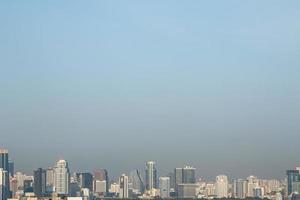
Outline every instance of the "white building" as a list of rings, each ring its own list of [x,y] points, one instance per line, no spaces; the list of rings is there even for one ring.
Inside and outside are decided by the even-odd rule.
[[[215,184],[216,194],[217,198],[227,198],[228,196],[228,180],[227,176],[223,175],[220,175],[216,177],[216,186]]]
[[[153,161],[148,161],[146,165],[146,171],[145,169],[146,177],[146,188],[147,190],[151,190],[155,188],[157,188],[157,170],[156,172],[155,162]]]
[[[7,200],[8,196],[9,198],[8,190],[9,184],[8,179],[9,181],[8,177],[9,175],[8,171],[7,171],[2,168],[0,168],[0,200]]]
[[[94,193],[95,192],[101,194],[105,194],[106,192],[106,190],[107,184],[105,180],[101,181],[100,180],[96,180],[95,183]]]
[[[159,181],[160,197],[163,198],[169,198],[170,196],[170,178],[168,177],[161,177],[160,176]]]
[[[127,176],[124,174],[123,173],[119,179],[119,187],[120,185],[119,194],[119,198],[127,198],[129,197],[128,188],[128,176]]]
[[[70,192],[69,191],[70,175],[67,161],[63,160],[59,160],[56,165],[53,169],[54,181],[54,189],[57,194],[61,194],[66,195]]]

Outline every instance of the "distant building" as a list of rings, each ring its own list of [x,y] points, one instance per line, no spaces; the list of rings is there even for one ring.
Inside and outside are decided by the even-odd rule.
[[[55,192],[60,195],[68,195],[69,193],[70,174],[67,161],[63,160],[59,160],[53,170],[54,170],[54,184]]]
[[[46,168],[46,193],[50,194],[51,193],[55,190],[52,190],[55,188],[53,188],[54,186],[54,172],[52,168],[48,168],[47,170]]]
[[[109,182],[109,178],[108,173],[106,169],[98,169],[100,170],[95,170],[94,173],[94,188],[95,186],[96,181],[106,181],[106,194],[110,193],[109,192],[109,186],[108,188]]]
[[[247,179],[247,186],[246,184],[247,192],[246,197],[255,197],[254,194],[254,188],[260,187],[259,186],[259,185],[257,177],[253,176],[249,176]]]
[[[220,175],[216,177],[216,184],[215,189],[216,187],[216,194],[217,198],[227,198],[228,196],[228,180],[227,176],[223,175]]]
[[[46,195],[46,170],[45,170],[41,168],[40,168],[34,171],[34,183],[33,190],[34,192],[37,197],[42,197]]]
[[[300,193],[300,191],[298,187],[298,183],[300,182],[300,178],[299,171],[297,170],[287,170],[286,175],[287,173],[287,189],[288,195],[290,195],[295,192]]]
[[[244,188],[244,183],[243,179],[235,179],[233,182],[233,197],[236,198],[242,199],[245,198],[244,193],[245,195]]]
[[[0,168],[0,200],[7,200],[9,197],[8,189],[9,185],[8,179],[7,178],[9,175],[8,171],[7,171],[2,168]]]
[[[178,189],[177,186],[180,184],[194,184],[196,182],[195,173],[196,169],[192,167],[188,166],[183,167],[185,168],[175,168],[174,172],[175,178],[175,188],[178,193]]]
[[[184,184],[179,184],[177,185],[178,193],[178,198],[195,198],[196,194],[196,190],[197,184],[193,184],[183,183]]]
[[[9,169],[9,157],[8,150],[4,149],[0,149],[0,169],[2,169],[1,174],[2,172],[2,182],[4,184],[0,187],[2,187],[1,192],[2,192],[0,196],[2,197],[2,200],[7,200],[7,198],[10,198],[10,187],[9,182],[10,184],[9,177],[10,172]]]
[[[10,160],[9,161],[8,165],[9,167],[9,176],[12,177],[14,176],[14,162]]]
[[[147,190],[151,190],[155,188],[157,188],[157,173],[155,163],[154,161],[148,161],[146,165],[146,171],[145,169],[146,178],[145,176],[146,184],[146,188]]]
[[[107,188],[107,184],[105,180],[101,181],[100,180],[96,180],[95,183],[95,185],[94,192],[99,194],[101,196],[105,196],[106,194]]]
[[[80,173],[79,176],[79,184],[81,188],[87,188],[91,191],[93,191],[93,175],[90,173]]]
[[[159,183],[160,197],[163,198],[169,198],[170,196],[170,178],[168,177],[160,177],[159,179]]]
[[[124,174],[123,173],[119,179],[119,198],[127,198],[129,197],[128,188],[128,176],[127,176]]]

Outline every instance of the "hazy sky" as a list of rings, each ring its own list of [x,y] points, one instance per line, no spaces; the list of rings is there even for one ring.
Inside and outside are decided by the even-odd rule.
[[[252,174],[264,177],[284,177],[286,169],[293,168],[300,163],[299,145],[300,133],[300,1],[265,0],[233,1],[110,1],[16,1],[8,0],[0,2],[0,146],[8,148],[18,170],[29,172],[38,167],[52,166],[58,158],[67,159],[72,170],[92,170],[98,168],[109,168],[109,172],[115,177],[131,169],[143,168],[147,160],[155,160],[161,175],[175,168],[188,164],[196,167],[202,177],[211,178],[219,174],[226,174],[232,177],[243,177]]]

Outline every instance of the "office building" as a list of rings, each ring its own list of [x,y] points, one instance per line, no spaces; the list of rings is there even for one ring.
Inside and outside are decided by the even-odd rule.
[[[128,176],[127,176],[124,174],[123,173],[119,179],[119,198],[127,198],[129,197],[128,188]]]
[[[145,176],[146,184],[146,190],[151,190],[155,188],[157,188],[157,173],[156,169],[155,162],[151,161],[148,161],[146,165],[146,171],[145,169],[146,178]]]
[[[100,170],[95,170],[94,173],[94,188],[95,186],[96,181],[106,181],[106,194],[110,193],[109,192],[109,186],[108,188],[109,182],[109,178],[108,173],[106,169],[98,169]]]
[[[196,184],[182,183],[184,184],[179,184],[177,185],[178,193],[178,198],[195,198],[196,194],[196,190],[197,184]]]
[[[215,188],[216,190],[216,194],[217,198],[227,198],[228,196],[228,180],[227,176],[223,175],[220,175],[216,177],[216,184]]]
[[[295,192],[300,193],[300,191],[298,189],[298,183],[300,182],[300,178],[299,171],[297,170],[287,170],[286,175],[287,173],[287,189],[288,195],[290,195]]]
[[[67,195],[69,192],[70,174],[67,161],[63,160],[59,160],[56,165],[53,169],[54,173],[54,189],[57,194],[62,195]]]
[[[2,197],[5,198],[1,200],[7,200],[5,199],[10,198],[10,187],[9,182],[10,184],[9,177],[10,172],[9,169],[9,157],[8,150],[4,149],[0,149],[0,167],[2,170],[3,175],[2,178],[6,179],[1,182],[5,183],[6,184],[2,186]]]
[[[160,197],[163,198],[169,198],[170,196],[170,178],[168,177],[160,177],[159,179],[159,183]]]
[[[81,188],[87,188],[91,191],[93,191],[93,175],[90,173],[80,173],[79,176],[79,184]]]
[[[40,168],[34,171],[34,183],[33,190],[36,196],[39,197],[44,197],[46,194],[46,170],[45,170],[41,168]]]
[[[235,179],[233,182],[233,196],[234,198],[238,198],[241,199],[245,197],[244,194],[245,194],[244,189],[244,180],[242,179]]]
[[[8,191],[9,185],[8,178],[6,178],[10,176],[9,175],[8,171],[7,171],[2,168],[0,168],[0,200],[7,200],[9,197],[9,189]]]

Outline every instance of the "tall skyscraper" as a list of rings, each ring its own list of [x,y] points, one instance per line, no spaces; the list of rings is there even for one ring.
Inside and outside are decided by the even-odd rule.
[[[8,171],[7,171],[2,168],[0,168],[0,200],[7,200],[9,197],[9,193],[8,186],[9,188],[9,183],[8,179],[9,175]]]
[[[93,191],[93,175],[90,173],[80,173],[79,176],[79,184],[81,188],[87,188],[91,191]]]
[[[119,198],[127,198],[129,197],[128,188],[128,176],[127,176],[124,174],[123,173],[119,179],[119,188],[120,186],[119,193]]]
[[[8,175],[2,176],[6,179],[2,181],[7,184],[5,185],[4,189],[3,194],[2,196],[6,199],[2,199],[5,200],[10,197],[9,179],[9,174],[10,174],[9,169],[9,159],[8,150],[4,149],[0,149],[0,169],[1,167],[4,174],[6,174],[7,173]]]
[[[185,166],[183,169],[182,174],[182,183],[187,183],[191,184],[196,182],[195,174],[195,170],[197,169],[194,168],[189,166]]]
[[[247,186],[246,184],[247,190],[247,195],[245,196],[250,197],[254,197],[254,188],[260,187],[259,186],[259,185],[257,177],[253,176],[249,176],[247,179]]]
[[[181,184],[194,184],[196,182],[195,173],[195,168],[188,166],[183,167],[185,168],[175,168],[174,172],[175,176],[175,189],[178,194],[178,185]],[[184,187],[181,187],[181,188],[185,188]],[[188,188],[189,187],[185,187],[186,188]]]
[[[53,181],[54,177],[54,172],[52,168],[48,168],[46,171],[46,192],[48,193],[52,193],[53,191],[54,183],[54,179]]]
[[[59,194],[60,195],[67,195],[69,192],[70,174],[67,161],[63,160],[59,160],[54,168],[54,184],[55,192]]]
[[[228,196],[228,180],[227,176],[224,175],[220,175],[216,177],[216,192],[217,198],[227,198]]]
[[[106,169],[98,169],[100,170],[95,170],[94,173],[94,186],[95,188],[96,181],[106,181],[106,192],[108,195],[109,189],[109,178],[108,173]]]
[[[289,195],[295,192],[300,192],[297,186],[300,185],[297,183],[300,183],[300,178],[299,171],[297,170],[287,170],[287,189],[288,195]]]
[[[46,170],[45,170],[41,168],[40,168],[34,171],[34,183],[33,188],[34,192],[37,197],[42,197],[46,195]]]
[[[146,171],[145,169],[146,179],[146,188],[147,190],[151,190],[155,188],[157,188],[157,173],[155,165],[155,162],[153,161],[148,161],[146,165]]]
[[[9,164],[8,162],[9,168],[9,173],[10,177],[13,177],[14,175],[14,162],[10,160],[9,159]]]
[[[243,179],[235,179],[233,182],[233,197],[235,198],[242,199],[246,196],[243,195],[245,194],[244,189],[244,183]]]
[[[168,177],[161,177],[160,176],[159,181],[160,197],[163,198],[169,198],[170,196],[170,178]]]

